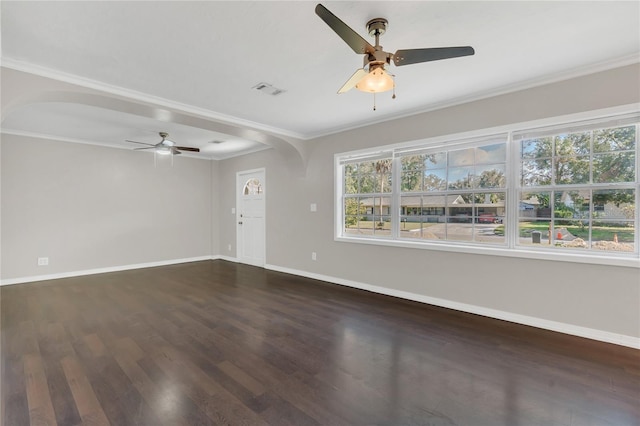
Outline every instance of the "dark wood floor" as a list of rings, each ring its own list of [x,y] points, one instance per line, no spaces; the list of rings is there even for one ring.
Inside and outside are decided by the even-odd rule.
[[[1,287],[2,365],[2,416],[4,426],[35,425],[295,425],[609,425],[640,425],[640,351],[388,297],[225,261],[209,261]]]

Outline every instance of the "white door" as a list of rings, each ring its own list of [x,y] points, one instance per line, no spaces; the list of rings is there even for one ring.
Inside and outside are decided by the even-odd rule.
[[[237,254],[239,262],[257,266],[264,267],[266,246],[265,241],[265,169],[258,169],[238,173],[236,186],[237,204],[236,216],[237,222]]]

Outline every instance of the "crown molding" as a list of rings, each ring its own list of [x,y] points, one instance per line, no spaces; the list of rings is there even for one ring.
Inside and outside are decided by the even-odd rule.
[[[220,113],[206,109],[174,101],[164,98],[133,90],[64,72],[3,56],[0,61],[2,67],[35,75],[83,87],[134,100],[168,108],[176,111],[198,116],[238,127],[247,128],[275,135],[299,139],[308,139],[302,134]]]

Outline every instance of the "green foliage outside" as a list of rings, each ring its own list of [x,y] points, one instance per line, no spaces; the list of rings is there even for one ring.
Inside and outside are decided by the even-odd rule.
[[[473,172],[473,165],[469,166],[469,173],[454,181],[447,182],[446,178],[448,168],[454,167],[447,164],[447,153],[440,153],[416,155],[402,157],[401,162],[402,166],[401,187],[402,192],[438,191],[449,189],[488,188],[502,188],[507,184],[503,169],[503,163],[490,166],[485,170]],[[475,149],[482,150],[483,146]],[[503,157],[498,160],[504,161]]]
[[[358,216],[362,207],[358,200],[353,198],[347,198],[345,201],[345,226],[354,226],[358,222],[359,216]]]
[[[557,218],[564,218],[569,219],[573,218],[576,213],[574,209],[567,206],[562,203],[559,203],[559,205],[556,205],[556,209],[554,212],[554,217]]]
[[[566,184],[617,183],[633,182],[635,178],[635,147],[636,141],[635,126],[574,133],[526,140],[521,144],[522,172],[522,185],[527,186],[545,186],[554,183],[558,185]],[[634,194],[628,191],[594,191],[593,202],[604,204],[611,202],[617,206],[634,202]],[[590,154],[594,160],[590,162]],[[590,172],[593,178],[590,182]]]

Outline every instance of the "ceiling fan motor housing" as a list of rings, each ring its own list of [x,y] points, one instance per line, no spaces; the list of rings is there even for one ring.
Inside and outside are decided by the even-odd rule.
[[[390,63],[392,56],[391,54],[383,51],[381,46],[375,47],[380,49],[376,51],[372,54],[368,54],[364,56],[363,61],[363,65],[365,68],[368,64],[371,68],[372,65],[379,65],[383,66]]]

